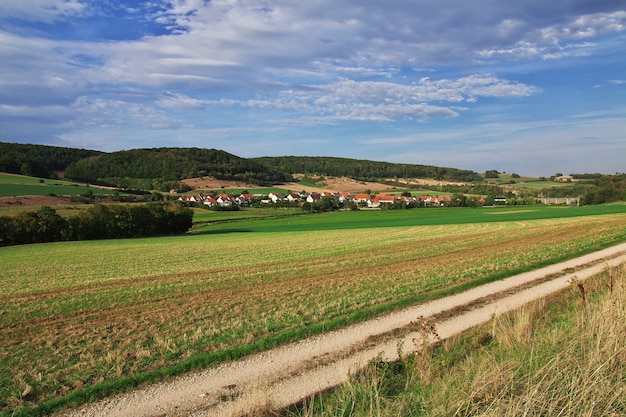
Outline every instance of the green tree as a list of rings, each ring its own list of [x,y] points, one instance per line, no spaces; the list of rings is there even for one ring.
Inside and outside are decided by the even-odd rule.
[[[58,241],[63,239],[65,231],[68,226],[67,222],[61,216],[57,214],[55,210],[48,206],[42,206],[34,212],[21,213],[16,219],[23,224],[23,232],[26,237],[27,242],[37,243]]]

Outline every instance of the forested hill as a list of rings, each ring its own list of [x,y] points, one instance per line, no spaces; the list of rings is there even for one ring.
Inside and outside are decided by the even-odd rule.
[[[235,180],[260,185],[269,185],[291,181],[293,173],[302,173],[311,175],[344,176],[360,180],[377,180],[389,178],[429,178],[448,181],[475,182],[483,180],[480,175],[472,171],[413,164],[400,164],[332,157],[285,156],[281,157],[241,158],[221,150],[198,148],[164,148],[136,149],[107,153],[98,151],[39,145],[31,145],[0,142],[0,171],[42,177],[51,177],[58,171],[65,171],[65,177],[69,179],[130,189],[148,189],[167,190],[181,187],[179,180],[203,176],[208,176],[223,180]]]
[[[0,142],[0,172],[4,172],[45,178],[54,176],[55,171],[63,171],[72,163],[85,158],[102,154],[102,152],[90,150],[51,146]]]
[[[65,176],[70,179],[114,185],[119,187],[148,188],[146,184],[128,179],[158,180],[161,182],[174,181],[202,176],[209,176],[225,180],[237,180],[262,185],[267,185],[292,180],[289,175],[280,171],[251,160],[238,157],[221,150],[197,148],[153,148],[151,149],[138,149],[108,153],[78,161],[70,165],[65,172]]]
[[[252,160],[265,165],[271,166],[280,171],[292,173],[300,173],[313,175],[342,176],[364,181],[391,178],[427,178],[441,180],[464,182],[478,182],[483,180],[479,174],[473,171],[424,165],[402,164],[343,158],[331,157],[282,156],[284,157],[268,157],[252,158]]]

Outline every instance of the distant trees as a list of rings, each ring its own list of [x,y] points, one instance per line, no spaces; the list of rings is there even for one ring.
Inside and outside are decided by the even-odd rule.
[[[325,157],[284,156],[286,157],[269,157],[253,158],[252,160],[267,166],[275,167],[277,170],[290,173],[300,173],[313,175],[344,176],[363,181],[376,181],[389,178],[428,178],[460,182],[479,182],[483,180],[481,176],[473,171],[414,164],[401,164],[344,158]]]
[[[542,195],[553,198],[575,196],[581,197],[580,204],[586,205],[601,204],[609,202],[622,201],[626,201],[626,174],[605,175],[601,174],[575,174],[571,176],[578,181],[566,187],[554,187],[541,190]]]
[[[60,241],[126,238],[184,233],[192,227],[193,210],[176,203],[170,204],[150,203],[142,205],[118,205],[108,206],[96,204],[82,211],[77,215],[66,219],[57,214],[55,210],[47,206],[40,207],[37,211],[20,213],[17,217],[0,217],[0,246]]]
[[[307,202],[303,202],[302,209],[305,211],[312,213],[330,212],[335,211],[342,209],[357,210],[358,208],[356,203],[353,200],[342,202],[337,197],[333,196],[323,196],[318,200],[311,203]]]
[[[266,185],[291,180],[290,176],[271,167],[260,164],[249,159],[244,159],[220,150],[195,148],[154,148],[150,149],[137,149],[103,154],[96,157],[83,159],[68,166],[65,172],[67,178],[95,183],[102,183],[123,188],[157,189],[165,192],[170,188],[178,188],[181,179],[203,176],[210,176],[224,180],[235,180],[262,185]]]
[[[0,142],[0,172],[5,172],[46,178],[47,177],[55,178],[56,171],[63,171],[70,164],[84,158],[101,154],[101,152],[88,150],[40,145],[9,143]]]

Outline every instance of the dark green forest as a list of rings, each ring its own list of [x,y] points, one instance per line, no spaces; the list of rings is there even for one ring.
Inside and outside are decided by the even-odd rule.
[[[478,173],[467,170],[423,165],[403,164],[343,158],[331,157],[282,156],[284,157],[268,157],[252,158],[252,160],[265,165],[274,167],[278,170],[291,173],[300,173],[312,175],[339,176],[344,176],[363,181],[376,181],[389,178],[424,178],[462,182],[479,182],[484,180]]]
[[[82,159],[102,154],[102,152],[90,150],[40,145],[8,143],[0,142],[0,172],[4,172],[44,178],[55,178],[57,171],[64,171],[69,165]]]
[[[116,186],[120,188],[130,188],[153,189],[174,188],[171,183],[190,178],[208,176],[224,180],[237,180],[259,185],[269,185],[290,180],[290,175],[250,160],[239,157],[220,150],[195,148],[153,148],[151,149],[138,149],[108,153],[75,162],[66,168],[65,176],[70,179]]]

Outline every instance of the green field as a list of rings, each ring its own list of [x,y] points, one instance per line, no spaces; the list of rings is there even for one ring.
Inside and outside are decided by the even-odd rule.
[[[401,307],[456,292],[515,273],[626,241],[626,205],[619,204],[578,208],[482,209],[428,209],[345,212],[271,219],[237,219],[240,213],[207,212],[206,218],[219,214],[222,221],[199,224],[192,234],[157,238],[55,243],[0,248],[0,415],[31,415],[65,407],[279,344],[362,320]]]
[[[262,215],[257,219],[246,218],[245,222],[237,221],[239,216],[246,217],[246,212],[222,213],[218,223],[195,228],[193,233],[264,232],[286,232],[355,229],[372,229],[396,226],[401,227],[501,222],[509,222],[594,215],[626,213],[626,205],[621,203],[603,205],[576,207],[549,206],[473,208],[428,208],[404,210],[380,210],[326,213],[309,216],[295,216],[287,220],[280,218],[266,218]],[[282,214],[288,215],[291,211],[283,209]],[[207,214],[201,218],[207,219],[214,214]],[[263,212],[271,216],[271,211]],[[282,213],[279,209],[273,213]]]
[[[18,175],[14,174],[0,173],[0,183],[5,184],[33,184],[56,185],[74,185],[73,182],[56,179],[44,179],[33,177]]]
[[[39,196],[53,195],[62,196],[71,196],[84,194],[90,192],[96,195],[109,195],[115,193],[114,190],[92,187],[67,181],[50,179],[42,179],[12,174],[0,173],[0,197]]]

